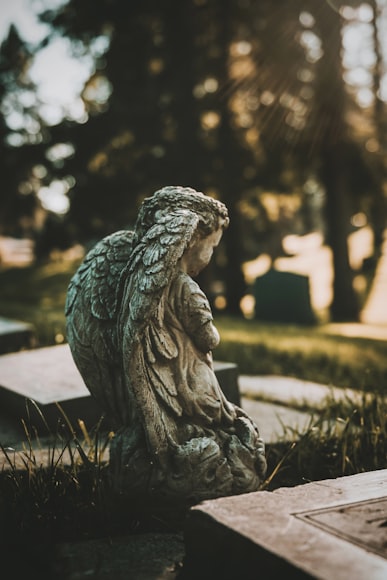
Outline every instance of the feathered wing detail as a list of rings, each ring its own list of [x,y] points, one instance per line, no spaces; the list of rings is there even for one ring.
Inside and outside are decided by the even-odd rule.
[[[126,360],[130,355],[132,344],[140,338],[141,332],[148,324],[159,308],[162,309],[162,297],[165,289],[171,281],[176,271],[177,264],[188,245],[197,227],[199,219],[196,213],[186,210],[177,209],[165,215],[159,215],[157,221],[146,233],[133,251],[129,266],[129,274],[126,280],[119,316],[119,326],[124,343],[123,350]],[[159,318],[161,323],[162,311]]]
[[[67,294],[65,314],[69,315],[79,292],[90,292],[92,315],[101,320],[113,320],[117,315],[117,298],[118,282],[122,271],[128,262],[130,257],[132,248],[133,232],[121,230],[106,237],[95,245],[90,251],[70,282]]]
[[[90,251],[70,282],[68,290],[65,311],[67,322],[67,334],[74,360],[88,388],[100,403],[103,409],[107,409],[116,419],[128,421],[130,413],[130,395],[127,391],[122,374],[117,337],[116,322],[125,270],[132,252],[133,232],[119,231],[102,240]]]
[[[152,421],[146,420],[142,421],[146,425],[148,442],[151,448],[160,450],[163,446],[167,447],[168,433],[167,417],[162,415],[155,417],[155,409],[161,409],[156,397],[161,398],[175,416],[181,415],[182,411],[177,395],[176,386],[172,376],[168,384],[161,380],[157,371],[158,364],[162,364],[178,356],[177,346],[163,324],[164,302],[166,289],[177,272],[178,263],[197,228],[199,218],[197,214],[188,210],[176,209],[165,215],[161,213],[157,216],[155,223],[147,231],[133,251],[129,266],[129,275],[126,280],[118,322],[119,333],[121,334],[122,353],[125,379],[130,382],[129,389],[133,391],[144,418],[154,417]]]

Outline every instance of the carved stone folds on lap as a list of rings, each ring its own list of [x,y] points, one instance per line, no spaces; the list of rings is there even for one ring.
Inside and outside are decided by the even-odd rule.
[[[193,278],[207,265],[228,221],[227,209],[223,204],[192,189],[177,186],[164,188],[145,200],[140,208],[134,231],[119,231],[103,239],[88,254],[69,284],[66,306],[67,335],[74,360],[90,392],[98,399],[117,428],[110,450],[110,468],[114,484],[119,491],[134,495],[169,499],[196,500],[257,490],[266,472],[264,446],[256,425],[243,411],[225,398],[213,370],[211,350],[220,342],[208,300]]]

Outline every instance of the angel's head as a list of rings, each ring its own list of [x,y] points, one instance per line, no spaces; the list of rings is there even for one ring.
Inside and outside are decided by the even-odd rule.
[[[144,200],[139,212],[135,230],[135,244],[141,241],[156,224],[165,224],[168,231],[167,221],[175,219],[178,214],[187,216],[187,230],[184,234],[184,249],[179,243],[182,253],[180,266],[191,275],[196,275],[210,262],[214,249],[218,244],[226,227],[229,223],[228,211],[224,204],[191,188],[186,188],[178,186],[168,186],[158,191],[151,197]]]

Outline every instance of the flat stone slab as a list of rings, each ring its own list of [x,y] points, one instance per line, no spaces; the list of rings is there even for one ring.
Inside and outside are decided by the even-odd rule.
[[[334,400],[338,402],[348,400],[355,401],[360,403],[364,395],[362,392],[347,388],[339,388],[290,377],[272,375],[256,376],[240,375],[239,380],[241,394],[247,397],[269,401],[279,404],[285,404],[296,408],[305,407],[316,409],[321,409],[326,406],[327,399]]]
[[[89,424],[97,422],[103,413],[86,387],[80,374],[74,363],[68,344],[42,348],[8,354],[0,356],[0,402],[3,408],[9,408],[14,414],[25,416],[25,398],[30,399],[37,402],[48,422],[59,415],[55,402],[59,403],[71,420],[80,418]],[[236,364],[217,361],[214,365],[219,382],[228,399],[234,402],[239,403],[238,373]]]
[[[291,488],[282,488],[272,492],[258,492],[203,502],[190,510],[185,532],[186,554],[183,578],[216,577],[224,579],[239,578],[250,580],[260,577],[269,578],[311,578],[343,580],[353,579],[382,580],[387,579],[387,469],[329,480],[325,480]],[[198,574],[203,569],[208,575]]]
[[[55,403],[59,403],[71,420],[83,419],[89,425],[98,421],[102,413],[86,387],[73,361],[67,344],[7,354],[0,356],[0,402],[3,409],[18,417],[26,417],[26,399],[31,399],[37,403],[50,426],[54,427],[60,414]],[[36,428],[44,426],[34,408],[30,404],[30,412]]]
[[[241,403],[243,409],[257,425],[259,429],[260,435],[267,444],[277,442],[280,438],[287,441],[297,439],[297,434],[302,433],[311,426],[311,414],[307,412],[302,412],[284,405],[276,404],[272,404],[264,401],[256,400],[242,396]]]
[[[65,345],[42,348],[4,355],[0,357],[0,384],[3,389],[7,389],[22,397],[26,397],[34,400],[43,407],[56,401],[60,403],[69,399],[78,399],[90,395],[73,361],[69,347]]]
[[[32,348],[35,344],[36,339],[33,325],[21,321],[9,319],[4,317],[0,317],[0,353],[4,353],[17,351],[23,348]]]

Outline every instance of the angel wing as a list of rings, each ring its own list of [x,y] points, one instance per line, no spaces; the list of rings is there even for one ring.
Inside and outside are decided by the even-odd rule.
[[[173,427],[168,425],[168,417],[163,415],[157,400],[156,392],[173,414],[179,416],[182,412],[173,378],[166,383],[158,379],[157,363],[178,357],[177,347],[163,324],[163,309],[166,289],[177,272],[178,263],[196,230],[199,220],[197,213],[183,209],[177,209],[156,215],[155,222],[143,236],[138,245],[134,248],[129,265],[129,275],[126,279],[118,322],[124,372],[129,390],[133,392],[141,413],[147,434],[148,443],[152,449],[161,449],[168,438],[168,433]]]
[[[65,307],[67,336],[74,360],[88,388],[100,404],[102,409],[106,410],[118,421],[128,423],[133,407],[123,379],[117,339],[116,324],[126,267],[130,259],[133,242],[133,231],[118,231],[102,240],[90,251],[70,282]]]
[[[137,408],[143,417],[158,412],[148,397],[149,392],[141,388],[142,380],[133,370],[132,357],[135,344],[142,343],[147,363],[152,363],[152,356],[160,356],[166,359],[177,356],[177,351],[162,323],[162,294],[176,271],[177,264],[197,228],[199,219],[197,214],[189,210],[171,210],[158,212],[152,224],[134,248],[134,233],[125,231],[118,232],[100,241],[87,256],[70,283],[66,301],[67,334],[74,360],[88,388],[100,403],[122,426],[132,424],[137,417]],[[179,413],[174,384],[166,385],[156,382],[154,386],[170,407]]]
[[[133,250],[124,287],[118,321],[119,330],[122,338],[124,362],[130,358],[133,344],[141,338],[141,334],[158,309],[159,311],[158,322],[160,326],[160,334],[156,337],[158,353],[167,358],[174,355],[174,350],[167,340],[163,341],[162,314],[162,295],[176,271],[177,264],[191,240],[199,221],[198,215],[190,210],[178,209],[157,215],[155,222],[144,235],[139,243]]]

